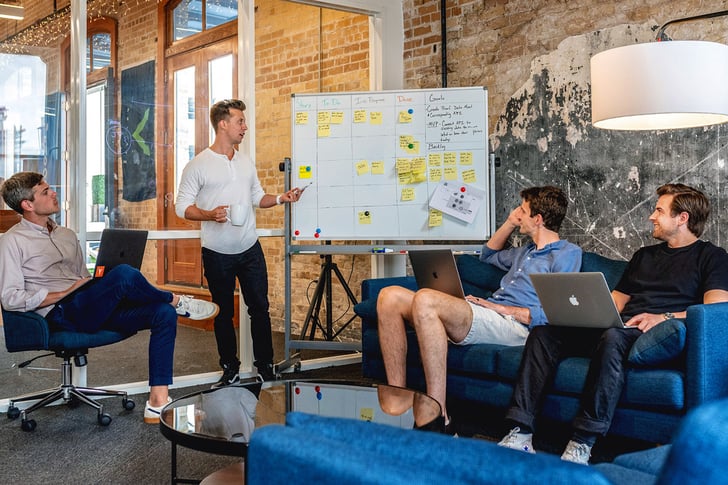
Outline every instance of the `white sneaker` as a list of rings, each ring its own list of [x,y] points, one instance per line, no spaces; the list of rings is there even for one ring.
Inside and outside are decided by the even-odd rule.
[[[217,304],[203,300],[198,300],[186,295],[180,295],[176,310],[177,314],[194,320],[201,320],[215,317],[219,313],[219,308]]]
[[[588,465],[588,462],[591,455],[591,446],[571,440],[570,439],[565,450],[561,456],[562,460],[584,465]]]
[[[532,433],[520,433],[520,428],[515,426],[497,445],[504,447],[533,454],[536,453],[532,444]]]
[[[144,413],[144,422],[148,424],[158,424],[160,420],[161,409],[173,400],[168,396],[167,403],[157,407],[152,407],[147,399]]]

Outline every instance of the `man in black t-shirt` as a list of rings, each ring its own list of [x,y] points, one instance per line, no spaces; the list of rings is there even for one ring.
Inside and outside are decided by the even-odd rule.
[[[499,445],[533,453],[532,436],[534,419],[544,392],[550,384],[561,361],[570,355],[591,355],[591,362],[581,401],[581,407],[573,422],[574,433],[562,455],[562,459],[587,465],[595,440],[608,431],[624,385],[627,357],[632,346],[641,334],[668,320],[685,318],[687,306],[728,301],[728,254],[721,248],[700,239],[710,211],[709,201],[702,192],[682,184],[666,184],[657,189],[658,201],[650,219],[653,225],[653,237],[664,242],[637,250],[611,296],[629,328],[589,329],[546,325],[533,329],[527,339],[519,373],[506,417],[514,427]]]

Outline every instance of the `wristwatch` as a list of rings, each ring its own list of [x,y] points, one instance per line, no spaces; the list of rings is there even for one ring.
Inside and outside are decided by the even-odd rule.
[[[675,318],[675,315],[671,312],[666,312],[662,314],[665,320],[667,320]]]

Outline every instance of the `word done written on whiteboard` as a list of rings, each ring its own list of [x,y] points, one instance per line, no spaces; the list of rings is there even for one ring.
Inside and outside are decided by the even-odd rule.
[[[482,240],[489,236],[490,224],[487,111],[487,91],[484,87],[350,93],[296,94],[292,97],[292,145],[291,186],[307,187],[300,200],[292,206],[291,237],[298,240]]]

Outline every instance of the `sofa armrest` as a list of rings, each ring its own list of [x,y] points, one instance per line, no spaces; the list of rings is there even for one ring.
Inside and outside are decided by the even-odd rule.
[[[722,397],[728,396],[728,354],[725,350],[725,344],[728,340],[728,302],[724,303],[694,305],[687,309],[686,328],[686,403],[688,410],[702,403]]]
[[[49,345],[49,328],[45,319],[39,315],[33,312],[20,312],[8,311],[2,310],[2,320],[6,347],[9,352],[16,352],[32,350],[47,350]]]

